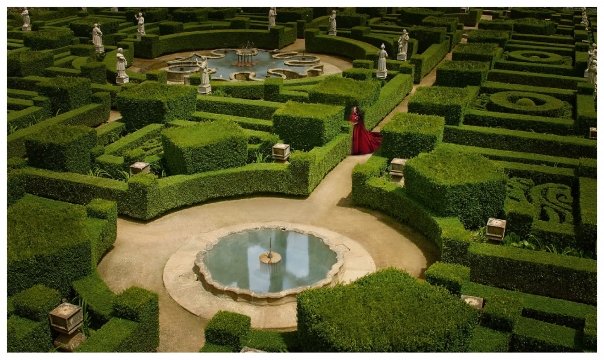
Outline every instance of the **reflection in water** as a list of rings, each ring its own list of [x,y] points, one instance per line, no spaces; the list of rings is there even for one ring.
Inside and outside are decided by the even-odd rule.
[[[247,66],[245,67],[237,66],[237,56],[235,51],[229,50],[226,53],[224,58],[217,59],[213,58],[208,58],[208,67],[217,69],[216,73],[212,75],[212,79],[229,79],[231,73],[243,71],[251,71],[256,73],[256,78],[264,79],[267,75],[267,70],[270,68],[287,68],[292,71],[298,72],[300,75],[304,75],[306,68],[308,68],[315,64],[306,65],[293,67],[289,66],[284,63],[287,59],[274,59],[268,51],[260,50],[257,55],[253,57],[253,66]]]
[[[209,251],[205,255],[203,260],[214,280],[224,285],[247,289],[258,293],[277,292],[297,287],[311,285],[323,279],[331,268],[336,262],[336,255],[321,239],[309,234],[305,234],[277,229],[254,229],[225,236]],[[272,238],[272,250],[282,255],[282,261],[276,264],[270,265],[260,263],[259,258],[261,253],[268,251],[269,243],[269,238]]]

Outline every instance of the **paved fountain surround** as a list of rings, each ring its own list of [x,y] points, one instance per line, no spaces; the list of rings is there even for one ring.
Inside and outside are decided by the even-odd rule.
[[[287,329],[297,327],[295,294],[311,287],[331,286],[337,283],[347,283],[376,270],[375,263],[369,254],[361,245],[349,238],[335,232],[316,226],[282,222],[240,224],[193,236],[169,258],[164,268],[163,279],[166,290],[175,301],[191,313],[208,319],[221,309],[245,314],[251,317],[252,326],[256,328]],[[286,290],[280,293],[251,294],[248,290],[231,288],[202,281],[204,277],[199,275],[198,254],[208,249],[221,238],[230,234],[257,228],[282,228],[297,232],[311,234],[321,238],[338,256],[338,261],[324,280],[311,286]]]

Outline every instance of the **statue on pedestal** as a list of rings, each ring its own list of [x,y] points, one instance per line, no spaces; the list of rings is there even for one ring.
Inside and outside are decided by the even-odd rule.
[[[118,47],[116,56],[117,60],[116,65],[117,74],[116,81],[117,84],[121,84],[128,83],[129,81],[129,76],[126,74],[127,60],[123,54],[123,49]]]
[[[95,52],[98,53],[104,53],[104,47],[102,43],[102,37],[103,35],[101,31],[98,23],[95,23],[92,30],[92,41],[95,47]]]
[[[588,60],[586,69],[584,73],[584,77],[589,77],[589,68],[590,68],[593,61],[597,59],[597,44],[593,42],[588,52]]]
[[[385,50],[385,46],[382,42],[381,49],[378,53],[379,58],[378,59],[378,67],[376,76],[380,79],[386,79],[387,75],[386,60],[388,56],[387,52]]]
[[[408,42],[410,38],[408,33],[406,29],[404,29],[402,35],[399,37],[398,42],[398,49],[397,60],[407,61]]]
[[[200,69],[200,78],[201,82],[198,88],[198,93],[203,94],[211,94],[211,88],[209,72],[207,58],[204,56],[201,57],[201,62],[196,59],[197,65]]]
[[[597,61],[595,58],[591,63],[589,69],[588,68],[589,75],[588,79],[590,84],[594,85],[595,87],[597,79]]]
[[[336,10],[332,10],[332,14],[329,17],[329,24],[328,35],[332,35],[335,36],[337,35],[336,20]]]
[[[275,7],[271,7],[268,14],[268,24],[269,22],[268,28],[269,30],[276,25],[276,15],[277,15]]]
[[[23,8],[21,15],[23,19],[22,31],[31,31],[31,27],[30,18],[27,8]]]
[[[118,12],[119,11],[117,7],[112,7],[111,10],[111,12]]]
[[[142,36],[146,35],[145,31],[144,22],[144,18],[142,12],[139,12],[138,15],[135,15],[135,19],[138,21],[137,30],[137,40],[140,40]]]

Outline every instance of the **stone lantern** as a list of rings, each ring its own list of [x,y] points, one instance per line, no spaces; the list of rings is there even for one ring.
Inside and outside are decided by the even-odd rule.
[[[133,175],[141,173],[150,173],[150,164],[145,162],[136,162],[131,165],[130,166],[130,171],[131,175]]]
[[[407,159],[397,158],[393,158],[390,164],[391,164],[391,168],[390,175],[394,177],[403,177],[403,169],[407,161]]]
[[[505,220],[493,218],[489,218],[487,223],[486,230],[486,237],[490,240],[499,241],[499,242],[503,241],[505,234],[506,227],[507,221]]]
[[[83,309],[79,306],[66,302],[64,302],[49,313],[49,320],[51,329],[60,335],[53,341],[56,347],[66,351],[72,351],[84,341],[85,337],[82,331],[83,319]]]
[[[277,162],[285,162],[289,159],[290,153],[290,146],[289,144],[277,143],[272,148],[272,158]]]
[[[478,310],[482,309],[484,305],[484,299],[480,297],[473,296],[467,295],[461,295],[461,299],[466,303],[472,307]]]
[[[589,139],[597,139],[597,128],[595,127],[590,127],[589,132]]]

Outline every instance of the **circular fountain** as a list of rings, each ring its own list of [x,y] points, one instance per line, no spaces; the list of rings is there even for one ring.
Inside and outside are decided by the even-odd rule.
[[[294,301],[297,294],[306,289],[326,286],[335,282],[343,264],[342,248],[333,245],[328,240],[314,234],[298,230],[287,229],[283,227],[256,227],[251,229],[235,232],[216,239],[197,254],[195,264],[199,270],[200,279],[208,290],[227,295],[234,299],[257,302],[285,302]]]

